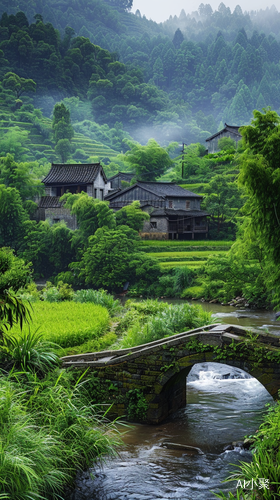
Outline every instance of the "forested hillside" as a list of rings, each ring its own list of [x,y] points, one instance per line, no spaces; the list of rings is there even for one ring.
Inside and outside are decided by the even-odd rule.
[[[163,143],[173,140],[185,142],[202,142],[225,122],[238,125],[249,123],[253,110],[269,105],[278,111],[280,106],[280,72],[279,13],[273,8],[264,12],[244,13],[237,7],[232,13],[222,2],[215,13],[209,4],[201,4],[199,11],[187,16],[182,12],[179,18],[173,17],[161,25],[147,20],[139,11],[135,14],[129,12],[132,2],[91,0],[56,3],[52,0],[19,2],[1,2],[0,11],[3,15],[0,23],[1,77],[10,69],[27,78],[32,78],[37,84],[35,102],[49,117],[55,103],[64,98],[77,97],[87,105],[80,108],[80,113],[86,118],[111,127],[118,121],[135,139],[145,142],[152,136]]]

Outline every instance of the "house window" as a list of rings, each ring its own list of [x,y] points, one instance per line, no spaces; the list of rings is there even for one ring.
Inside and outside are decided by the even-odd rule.
[[[168,205],[169,208],[173,208],[173,201],[171,200],[169,200]]]
[[[190,201],[186,201],[186,208],[187,210],[190,209]]]
[[[95,187],[94,192],[94,198],[97,198],[97,190]]]
[[[60,221],[60,219],[58,218],[54,218],[53,221],[54,225],[55,223],[59,223]]]
[[[152,229],[156,229],[157,227],[157,222],[150,222],[150,228]]]
[[[100,189],[100,199],[103,200],[104,200],[104,190],[102,189]]]

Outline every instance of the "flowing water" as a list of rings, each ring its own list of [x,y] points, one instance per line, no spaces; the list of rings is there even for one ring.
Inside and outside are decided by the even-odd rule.
[[[124,437],[126,447],[120,451],[119,457],[109,461],[103,468],[95,468],[80,475],[77,480],[73,500],[205,500],[217,498],[211,493],[236,487],[236,483],[221,483],[240,461],[250,461],[251,453],[236,445],[232,451],[224,451],[224,447],[234,441],[242,440],[244,436],[254,432],[258,427],[267,402],[271,402],[272,398],[258,381],[239,369],[215,363],[195,364],[188,377],[186,386],[187,394],[187,406],[176,413],[168,422],[158,426],[135,425]],[[274,322],[274,313],[259,311],[239,311],[232,307],[204,303],[202,307],[211,309],[221,322],[238,324],[262,329],[267,328],[276,335],[280,335],[280,325]],[[182,449],[168,449],[162,445],[165,441],[199,447],[203,451],[203,455],[191,454]],[[238,318],[244,314],[248,318]],[[90,477],[94,473],[95,479]]]

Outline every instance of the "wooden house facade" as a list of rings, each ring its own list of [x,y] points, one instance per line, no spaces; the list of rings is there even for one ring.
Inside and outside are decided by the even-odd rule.
[[[240,126],[232,126],[225,123],[225,128],[220,131],[206,139],[207,146],[208,150],[208,153],[214,153],[218,151],[219,151],[218,142],[221,138],[226,137],[230,138],[234,140],[237,148],[238,141],[239,142],[240,141],[242,137],[239,131]]]
[[[39,201],[37,212],[35,216],[36,220],[44,220],[48,219],[54,223],[64,220],[70,229],[76,229],[77,225],[76,221],[76,217],[71,215],[69,210],[64,208],[60,198],[65,192],[78,193],[84,191],[91,197],[103,200],[108,193],[110,186],[103,169],[99,162],[91,164],[52,164],[51,170],[43,180],[45,187],[45,195]]]
[[[202,197],[173,183],[167,182],[139,182],[122,191],[109,193],[106,198],[110,203],[110,208],[118,210],[134,201],[139,200],[142,210],[149,212],[150,220],[145,222],[143,229],[142,236],[149,238],[180,239],[201,239],[206,238],[208,233],[207,212],[201,210],[200,205]]]

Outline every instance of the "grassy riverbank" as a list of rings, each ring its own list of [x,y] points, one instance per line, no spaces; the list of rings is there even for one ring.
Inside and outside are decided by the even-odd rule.
[[[249,463],[240,461],[240,465],[226,480],[230,482],[233,481],[238,487],[234,493],[230,493],[226,496],[224,493],[216,494],[217,497],[224,500],[234,499],[241,500],[276,500],[280,495],[280,403],[269,407],[269,410],[255,435],[250,436],[253,450],[252,461]]]
[[[43,337],[37,339],[26,348],[28,329],[22,343],[18,345],[17,357],[13,357],[13,344],[6,344],[2,347],[0,363],[10,361],[9,372],[2,371],[0,378],[0,437],[2,448],[0,455],[0,498],[11,500],[34,500],[38,498],[54,500],[64,497],[65,485],[71,486],[77,470],[86,468],[115,454],[121,443],[121,435],[113,423],[107,421],[104,412],[114,400],[113,388],[108,387],[91,373],[61,370],[55,357],[50,360],[49,353],[53,350],[48,341],[59,341],[65,346],[61,352],[55,347],[55,353],[88,352],[95,346],[104,347],[103,339],[107,337],[108,347],[128,347],[151,341],[212,322],[213,318],[198,305],[171,305],[153,300],[139,302],[127,301],[124,308],[105,292],[90,291],[79,291],[78,295],[86,304],[72,301],[54,302],[33,302],[33,321],[30,326],[31,332],[40,325]],[[238,477],[248,479],[260,474],[271,481],[272,489],[280,476],[279,461],[280,410],[278,406],[269,413],[254,440],[255,451],[251,464],[242,464]],[[274,498],[266,496],[244,497],[256,500]],[[18,328],[13,333],[19,342],[21,335]]]

